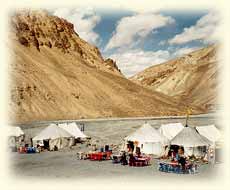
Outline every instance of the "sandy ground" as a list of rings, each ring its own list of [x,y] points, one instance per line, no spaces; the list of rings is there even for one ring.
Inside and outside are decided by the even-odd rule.
[[[136,178],[141,176],[142,178],[163,177],[170,176],[170,178],[177,178],[182,175],[171,174],[158,171],[157,159],[152,159],[150,166],[140,168],[136,167],[123,166],[119,164],[112,164],[112,160],[106,161],[77,160],[77,152],[81,151],[90,150],[85,144],[78,144],[72,149],[64,149],[57,152],[45,152],[34,154],[27,154],[9,153],[10,157],[10,170],[12,174],[18,177],[60,178],[102,178],[109,178],[113,177],[122,178],[130,178],[128,177]],[[102,145],[109,144],[109,145],[113,144],[117,145],[121,144],[124,137],[132,132],[145,122],[145,120],[127,120],[125,121],[118,120],[114,121],[101,121],[85,122],[85,134],[92,137],[92,141]],[[184,178],[194,179],[199,178],[209,179],[216,176],[223,166],[223,163],[219,163],[214,165],[208,164],[202,165],[199,170],[199,173],[194,175],[183,175]],[[191,126],[198,125],[213,124],[213,123],[218,125],[216,118],[191,118],[189,122]],[[46,125],[42,126],[38,126],[24,127],[24,131],[28,138],[34,136],[43,129]],[[184,119],[174,119],[154,120],[148,120],[148,122],[158,129],[161,123],[180,122],[184,123]]]
[[[49,178],[93,178],[91,179],[100,178],[131,178],[153,178],[162,176],[163,177],[169,176],[171,178],[177,178],[182,176],[186,179],[196,179],[200,178],[210,180],[210,177],[214,179],[223,166],[223,164],[214,164],[216,165],[207,164],[201,165],[199,169],[199,173],[191,175],[189,174],[185,175],[179,174],[164,173],[158,171],[158,160],[154,159],[151,161],[152,165],[145,167],[135,167],[123,166],[119,164],[113,164],[111,160],[105,161],[78,160],[76,155],[76,151],[68,151],[66,152],[45,152],[38,154],[30,154],[32,155],[13,153],[11,156],[13,160],[12,169],[13,175],[23,178],[33,177],[46,179]]]

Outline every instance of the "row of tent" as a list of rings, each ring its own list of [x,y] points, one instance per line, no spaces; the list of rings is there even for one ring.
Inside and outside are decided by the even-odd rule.
[[[81,131],[80,130],[77,124],[73,122],[74,123],[72,123],[50,124],[49,126],[44,129],[36,136],[32,138],[33,143],[33,147],[38,145],[42,146],[46,145],[51,150],[53,150],[56,146],[56,148],[60,149],[64,147],[72,146],[75,142],[76,139],[84,139],[88,137]],[[22,137],[24,136],[24,132],[22,131],[20,127],[10,127],[10,130],[8,136],[17,138]]]
[[[220,140],[221,136],[220,132],[214,125],[204,126],[200,126],[195,128],[191,127],[185,127],[180,123],[176,123],[162,124],[158,130],[154,128],[149,124],[145,123],[137,130],[135,132],[124,138],[123,149],[124,149],[127,143],[131,141],[136,143],[141,148],[141,152],[148,154],[161,155],[164,151],[164,147],[169,144],[174,145],[183,146],[189,155],[189,151],[194,153],[194,148],[199,147],[213,145]],[[48,143],[49,148],[52,150],[55,146],[59,149],[68,146],[72,146],[77,138],[83,139],[88,137],[81,131],[76,123],[62,123],[60,124],[51,124],[43,130],[36,136],[32,139],[34,146],[38,145],[44,145],[44,143]],[[20,127],[10,127],[9,136],[19,138],[23,137],[24,133]]]
[[[36,136],[32,139],[33,141],[33,145],[35,146],[40,145],[49,147],[50,150],[54,150],[55,148],[60,149],[65,147],[69,147],[75,144],[75,139],[83,139],[88,137],[79,129],[77,124],[73,122],[73,123],[50,124],[47,128],[46,128],[43,130]]]
[[[199,155],[203,151],[201,147],[208,146],[213,146],[216,142],[220,140],[221,136],[220,132],[214,125],[194,127],[184,127],[181,123],[177,123],[163,124],[158,130],[154,128],[149,124],[145,122],[140,128],[130,135],[124,138],[123,148],[121,149],[126,149],[126,145],[132,142],[141,149],[141,152],[148,154],[152,154],[160,156],[164,153],[165,147],[167,145],[174,145],[183,146],[186,154],[190,155],[193,154]]]

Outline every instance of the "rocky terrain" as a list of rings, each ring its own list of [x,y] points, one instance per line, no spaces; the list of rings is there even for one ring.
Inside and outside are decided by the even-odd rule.
[[[183,56],[155,66],[150,67],[134,76],[129,78],[134,82],[142,86],[149,88],[155,92],[157,91],[165,94],[171,97],[179,102],[182,102],[188,105],[188,107],[195,106],[199,107],[206,112],[212,111],[215,109],[217,102],[217,97],[220,81],[218,81],[218,76],[219,66],[217,63],[217,45],[213,45],[193,52]]]
[[[125,78],[122,74],[117,66],[115,61],[108,59],[104,60],[98,48],[82,40],[73,28],[72,24],[61,18],[50,15],[46,12],[42,11],[31,11],[25,10],[15,13],[10,19],[9,47],[10,61],[9,72],[10,78],[9,121],[17,123],[24,123],[33,121],[44,120],[74,119],[85,118],[121,117],[175,115],[181,115],[185,113],[185,105],[177,102],[160,92],[155,92],[145,88]],[[194,107],[194,113],[203,113],[202,109]]]

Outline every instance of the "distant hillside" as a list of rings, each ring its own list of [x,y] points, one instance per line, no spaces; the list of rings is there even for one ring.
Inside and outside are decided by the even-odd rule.
[[[110,59],[104,60],[97,47],[93,46],[81,39],[75,31],[73,25],[65,20],[49,14],[43,11],[20,11],[11,17],[11,28],[9,36],[9,52],[11,57],[10,70],[11,83],[10,86],[10,100],[9,104],[10,108],[9,119],[13,122],[26,122],[42,120],[75,119],[83,118],[116,117],[148,116],[165,115],[179,115],[184,114],[185,108],[183,103],[179,104],[165,95],[159,92],[154,92],[138,85],[125,78],[120,71],[114,61]],[[202,110],[195,108],[193,113],[201,113]]]
[[[142,86],[149,88],[155,92],[157,91],[169,96],[175,99],[176,101],[184,103],[190,107],[194,106],[198,107],[204,111],[202,112],[208,112],[215,109],[219,84],[218,77],[219,65],[217,64],[218,60],[216,55],[217,47],[213,45],[206,48],[201,49],[188,54],[170,61],[157,65],[150,67],[130,78],[134,82]]]

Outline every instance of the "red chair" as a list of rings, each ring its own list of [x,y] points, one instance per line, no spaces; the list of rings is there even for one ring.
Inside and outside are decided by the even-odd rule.
[[[111,158],[112,153],[110,152],[106,152],[106,159],[108,160],[112,159]]]
[[[19,147],[18,152],[22,154],[27,152],[26,148],[24,147]]]
[[[95,153],[92,154],[92,159],[95,160],[97,160],[97,154]]]

